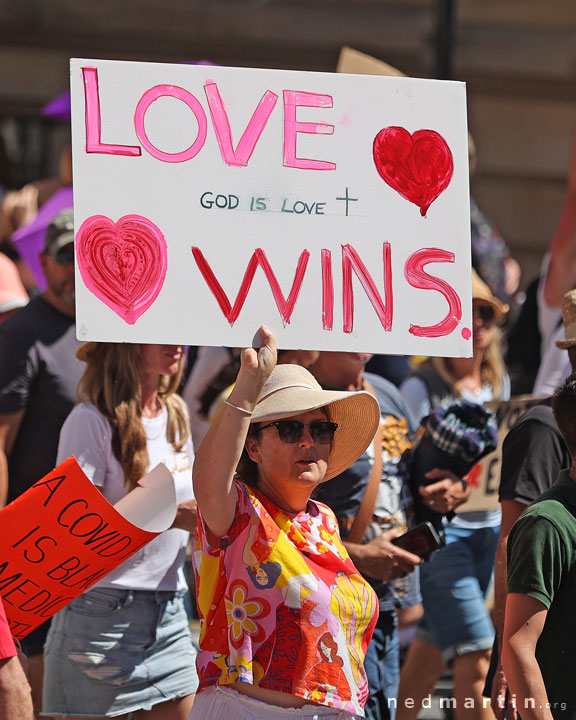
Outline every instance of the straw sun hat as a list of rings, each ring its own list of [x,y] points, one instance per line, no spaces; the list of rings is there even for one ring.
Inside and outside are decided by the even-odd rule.
[[[509,306],[503,303],[495,296],[493,294],[487,284],[482,280],[474,269],[472,269],[472,296],[473,300],[481,300],[492,307],[495,312],[495,319],[498,323],[505,313],[509,310]]]
[[[300,365],[284,364],[275,367],[265,385],[252,415],[251,422],[271,422],[307,412],[319,408],[326,408],[329,420],[338,424],[332,443],[325,479],[331,479],[349,467],[361,456],[371,443],[379,426],[380,412],[378,402],[373,395],[365,391],[352,392],[323,390],[311,373]]]

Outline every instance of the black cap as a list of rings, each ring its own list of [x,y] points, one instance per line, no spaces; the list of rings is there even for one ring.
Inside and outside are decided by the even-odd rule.
[[[53,256],[61,249],[67,245],[74,242],[74,222],[73,211],[71,208],[62,210],[52,219],[46,231],[44,252]]]

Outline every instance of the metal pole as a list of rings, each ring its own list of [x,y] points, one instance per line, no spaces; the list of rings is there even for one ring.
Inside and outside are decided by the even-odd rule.
[[[454,41],[455,11],[455,0],[437,0],[437,10],[436,17],[437,23],[436,30],[435,77],[438,79],[451,79],[452,75]]]

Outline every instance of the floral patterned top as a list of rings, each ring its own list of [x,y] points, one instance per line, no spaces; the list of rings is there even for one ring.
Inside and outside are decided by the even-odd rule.
[[[238,494],[237,511],[231,529],[216,548],[208,544],[202,522],[198,523],[194,554],[198,606],[201,619],[200,648],[197,661],[200,682],[199,691],[212,685],[244,682],[287,693],[353,714],[362,715],[369,688],[362,663],[377,620],[378,604],[375,593],[355,568],[340,539],[335,516],[326,505],[310,500],[305,513],[292,514],[282,511],[252,488],[235,481]]]

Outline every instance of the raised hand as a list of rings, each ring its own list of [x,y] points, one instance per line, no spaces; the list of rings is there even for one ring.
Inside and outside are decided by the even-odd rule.
[[[260,348],[246,348],[241,351],[241,367],[235,387],[230,396],[230,401],[238,404],[242,403],[242,407],[248,407],[245,402],[250,406],[254,405],[265,383],[277,363],[277,352],[275,335],[264,325],[260,325],[256,338],[262,343]]]
[[[276,364],[277,358],[277,353],[275,336],[265,325],[261,325],[255,338],[262,342],[260,348],[246,348],[241,351],[241,367],[248,372],[255,374],[265,374],[265,380],[269,376]]]

